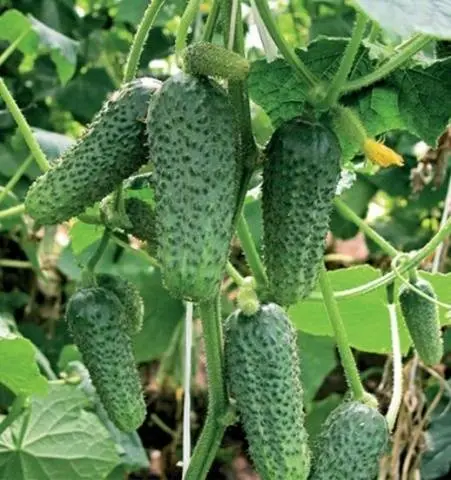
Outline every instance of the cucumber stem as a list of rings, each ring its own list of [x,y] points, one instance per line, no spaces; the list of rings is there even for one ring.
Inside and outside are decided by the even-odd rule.
[[[24,204],[20,204],[15,206],[14,206],[7,209],[3,210],[0,211],[0,219],[2,218],[6,218],[20,215],[24,213],[25,211],[25,206]]]
[[[395,248],[381,236],[362,219],[341,199],[337,196],[334,200],[334,204],[336,208],[340,213],[344,217],[359,227],[359,229],[365,233],[367,237],[374,241],[383,251],[391,257],[396,257],[399,253],[397,249]]]
[[[181,18],[179,26],[177,32],[175,43],[175,51],[177,63],[180,61],[183,49],[185,48],[187,41],[188,31],[190,26],[194,21],[199,9],[200,4],[200,0],[189,0]]]
[[[322,264],[319,271],[319,282],[324,302],[334,333],[342,364],[348,384],[352,392],[354,399],[361,402],[365,395],[365,391],[361,382],[355,360],[352,353],[344,326],[337,303],[334,297],[333,290],[331,286],[325,266]]]
[[[432,37],[421,34],[416,34],[398,50],[396,54],[392,56],[389,60],[373,72],[362,77],[347,82],[344,85],[341,92],[342,95],[355,91],[368,86],[382,79],[407,62],[412,56],[425,47],[428,43],[432,41]]]
[[[3,99],[7,107],[17,124],[19,131],[20,131],[32,154],[42,172],[47,171],[50,167],[47,159],[32,131],[30,126],[21,111],[9,90],[6,84],[2,78],[0,78],[0,95]]]
[[[221,0],[213,0],[212,6],[208,16],[203,35],[203,41],[211,42],[213,37],[214,32],[219,16],[221,4]]]
[[[91,273],[94,272],[95,268],[97,264],[101,258],[108,244],[110,237],[111,233],[109,229],[105,228],[97,249],[89,260],[86,266],[86,270]]]
[[[124,71],[123,82],[126,83],[132,80],[135,76],[137,70],[140,57],[149,32],[161,7],[164,4],[165,0],[152,0],[149,4],[144,13],[143,19],[139,25],[134,37],[133,41],[126,63]]]
[[[3,190],[0,191],[0,203],[1,203],[18,182],[24,173],[33,161],[33,156],[30,154],[25,160],[17,169],[14,174],[10,179],[5,186]]]
[[[351,39],[350,40],[341,59],[340,65],[331,82],[325,99],[325,103],[330,106],[334,105],[337,101],[344,83],[345,83],[351,70],[357,53],[364,35],[367,23],[367,16],[362,12],[357,10],[356,19]]]
[[[237,233],[250,268],[258,285],[264,287],[268,283],[266,274],[262,263],[258,253],[253,239],[250,232],[249,227],[243,213],[242,212],[238,219],[237,226]]]
[[[226,265],[226,271],[229,276],[233,280],[235,284],[239,286],[243,286],[245,284],[245,280],[244,278],[232,264],[229,260]]]
[[[184,480],[204,480],[214,459],[221,442],[226,426],[219,421],[226,414],[228,406],[228,400],[224,377],[224,367],[221,320],[218,295],[215,299],[199,303],[205,349],[207,367],[208,389],[208,407],[207,416],[200,436],[195,447],[186,476]]]

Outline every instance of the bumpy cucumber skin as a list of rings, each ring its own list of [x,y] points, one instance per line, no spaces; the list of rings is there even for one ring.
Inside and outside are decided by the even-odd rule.
[[[444,353],[437,305],[434,304],[419,295],[408,286],[403,284],[400,289],[399,296],[399,302],[404,319],[415,348],[419,356],[424,363],[428,365],[434,365],[439,363]],[[413,285],[430,297],[435,299],[436,295],[431,284],[424,280],[420,279]]]
[[[314,459],[312,465],[312,470],[308,480],[374,480],[377,476],[380,459],[387,449],[389,438],[388,427],[384,417],[375,409],[354,400],[353,402],[344,403],[331,412],[323,426],[314,448]]]
[[[124,308],[124,317],[126,324],[126,330],[131,335],[137,334],[142,329],[144,314],[144,305],[143,300],[138,289],[132,282],[117,275],[105,274],[99,274],[96,277],[97,285],[115,294],[118,298]]]
[[[114,190],[116,186],[148,161],[148,155],[145,144],[145,118],[148,104],[154,92],[160,88],[161,82],[150,78],[140,78],[125,85],[113,94],[105,103],[84,134],[73,147],[68,150],[51,169],[37,179],[30,188],[25,199],[26,210],[38,223],[43,225],[59,223],[81,213],[88,207]]]
[[[164,285],[175,297],[198,301],[211,297],[216,293],[223,275],[233,229],[232,224],[236,203],[239,169],[237,159],[238,141],[235,114],[226,94],[217,84],[205,77],[195,77],[184,74],[179,74],[166,81],[149,106],[148,121],[148,141],[154,169],[158,248],[157,257],[162,267]]]
[[[146,407],[144,401],[138,372],[136,368],[130,338],[124,328],[124,309],[118,298],[111,292],[99,287],[80,289],[71,298],[67,306],[66,319],[75,342],[81,352],[84,363],[88,369],[93,383],[104,406],[112,422],[123,431],[133,431],[143,423],[146,413]]]
[[[146,202],[138,198],[129,198],[125,200],[125,211],[131,224],[131,228],[126,231],[142,241],[147,242],[147,249],[151,255],[155,255],[157,250],[156,218],[155,209]]]
[[[267,158],[263,172],[263,190],[262,195],[264,235],[264,259],[268,277],[271,299],[282,305],[290,305],[309,295],[317,280],[317,273],[324,251],[324,243],[329,224],[332,202],[339,177],[341,151],[335,135],[319,123],[312,123],[299,119],[294,119],[280,126],[274,133],[266,150]]]
[[[304,426],[303,392],[300,380],[300,371],[295,332],[284,311],[277,305],[271,303],[262,306],[256,314],[249,316],[238,310],[227,319],[225,331],[225,354],[226,376],[230,391],[236,400],[237,408],[247,436],[251,455],[257,470],[263,480],[305,480],[308,476],[310,465],[310,456],[307,433]]]

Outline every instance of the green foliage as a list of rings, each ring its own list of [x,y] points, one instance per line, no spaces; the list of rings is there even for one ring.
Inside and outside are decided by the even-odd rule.
[[[306,479],[309,473],[310,455],[304,423],[304,416],[302,402],[303,394],[300,378],[300,371],[295,332],[288,318],[282,309],[273,303],[262,306],[254,316],[247,316],[238,310],[227,319],[225,327],[225,351],[226,375],[230,390],[237,403],[237,408],[247,436],[250,452],[258,472],[264,480],[282,477],[288,480],[299,480]]]
[[[130,335],[134,335],[140,332],[143,326],[144,312],[144,307],[143,300],[138,290],[134,284],[126,279],[117,275],[105,274],[100,274],[96,276],[96,281],[99,286],[115,294],[122,304],[124,311],[124,316],[126,321],[127,331]]]
[[[144,126],[143,119],[151,96],[159,87],[159,82],[147,78],[130,82],[112,95],[102,108],[82,138],[68,151],[63,156],[55,166],[37,180],[30,189],[25,202],[27,211],[40,224],[54,224],[66,220],[80,213],[112,191],[121,181],[129,176],[148,160],[143,145]]]
[[[139,376],[136,368],[130,339],[125,331],[128,325],[124,317],[124,308],[116,296],[103,288],[80,289],[72,296],[67,306],[66,319],[75,341],[92,378],[93,383],[110,418],[117,427],[125,431],[130,431],[135,429],[143,423],[146,411]]]
[[[329,217],[340,171],[340,150],[335,136],[321,124],[295,119],[280,126],[273,135],[266,151],[267,159],[264,166],[263,177],[264,256],[269,282],[269,293],[272,299],[282,305],[290,305],[309,295],[316,283],[317,270],[323,256],[325,238],[329,225]]]
[[[211,80],[180,74],[167,80],[150,105],[147,122],[150,158],[154,166],[158,246],[158,259],[161,265],[165,285],[174,296],[193,300],[208,298],[215,294],[222,278],[233,231],[232,224],[235,210],[239,172],[237,161],[237,143],[234,112],[224,91]]]
[[[443,355],[443,342],[440,329],[440,324],[437,305],[425,298],[421,296],[407,285],[403,284],[399,292],[399,302],[402,313],[414,346],[421,360],[428,365],[434,365],[440,362]],[[417,281],[412,281],[412,285],[431,298],[435,300],[437,298],[433,288],[429,282],[420,279]]]
[[[29,409],[0,436],[0,474],[2,478],[9,478],[17,480],[28,480],[35,477],[44,480],[52,480],[56,478],[69,478],[73,480],[98,480],[105,477],[119,462],[115,446],[111,440],[109,434],[96,415],[85,410],[89,403],[87,397],[79,390],[72,386],[53,385],[47,396],[33,397]]]
[[[387,451],[389,435],[387,424],[384,417],[376,410],[358,402],[349,402],[341,405],[331,413],[324,424],[313,451],[314,456],[309,480],[343,479],[354,480],[372,480],[377,476],[380,458]]]

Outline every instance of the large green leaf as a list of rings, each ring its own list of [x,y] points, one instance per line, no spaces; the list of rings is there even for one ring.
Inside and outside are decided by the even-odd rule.
[[[351,346],[363,351],[385,354],[391,352],[391,340],[385,290],[383,287],[365,294],[339,299],[338,304],[348,337]],[[334,336],[324,305],[321,301],[310,301],[306,300],[295,305],[288,311],[297,329],[316,335],[325,335]],[[376,279],[380,277],[379,271],[369,266],[365,265],[356,267],[328,272],[334,290],[342,290],[355,287]],[[449,287],[451,280],[451,274],[432,274],[421,271],[421,276],[432,283],[440,300],[446,303],[451,303],[451,291]],[[398,308],[398,319],[402,352],[407,354],[411,341],[404,322]],[[441,320],[442,326],[451,323],[451,319],[446,317],[446,312],[441,310]]]
[[[45,25],[31,15],[26,16],[17,10],[11,9],[0,15],[0,39],[7,40],[11,42],[15,41],[23,32],[29,30],[29,32],[19,44],[17,48],[25,54],[33,57],[43,53],[50,53],[51,59],[55,63],[59,77],[62,83],[66,83],[73,75],[75,71],[78,43]]]
[[[382,25],[381,26],[401,35],[408,35],[417,32],[426,34],[441,38],[451,38],[451,0],[419,0],[415,1],[407,0],[357,0],[359,5],[363,8],[370,17]]]
[[[115,444],[110,440],[110,436],[95,414],[83,410],[88,404],[87,396],[75,387],[64,385],[53,385],[47,396],[33,398],[30,409],[12,424],[0,437],[0,474],[2,478],[18,480],[53,480],[57,479],[84,480],[102,480],[119,462]]]

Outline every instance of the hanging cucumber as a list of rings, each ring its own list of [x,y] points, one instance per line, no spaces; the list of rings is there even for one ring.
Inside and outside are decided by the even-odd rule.
[[[308,477],[310,462],[310,454],[307,435],[304,425],[303,392],[300,380],[300,371],[296,340],[296,333],[282,308],[271,303],[263,306],[253,315],[247,316],[239,309],[228,318],[225,328],[225,353],[226,376],[231,394],[235,398],[238,411],[249,443],[250,453],[258,472],[263,480],[283,479],[288,480],[304,480]]]
[[[112,293],[103,288],[93,287],[80,289],[71,298],[68,304],[66,314],[66,320],[75,342],[82,355],[84,363],[88,369],[94,386],[110,418],[115,425],[122,430],[129,431],[135,430],[143,423],[146,412],[139,375],[136,368],[130,339],[125,329],[124,308],[119,299]]]
[[[438,313],[438,309],[437,305],[422,297],[408,286],[403,284],[400,289],[399,296],[399,301],[402,313],[414,346],[419,356],[424,363],[428,365],[433,365],[439,363],[444,353],[443,344]],[[436,299],[436,295],[431,284],[423,279],[418,279],[412,283],[417,288],[431,298]]]
[[[263,189],[264,259],[268,277],[270,294],[273,300],[282,305],[289,305],[309,295],[316,282],[318,267],[323,256],[325,236],[328,230],[331,207],[339,177],[341,152],[337,139],[333,133],[320,124],[294,118],[280,126],[274,133],[266,150],[267,158],[263,172]]]
[[[227,95],[219,85],[204,77],[196,77],[185,74],[179,74],[166,81],[149,106],[148,119],[148,140],[154,171],[158,250],[157,256],[161,266],[165,285],[175,297],[196,301],[212,297],[218,289],[223,275],[233,231],[233,220],[236,204],[239,170],[237,161],[238,139],[235,116]]]
[[[79,214],[114,190],[116,186],[148,161],[148,155],[145,144],[145,118],[148,104],[152,96],[160,87],[160,82],[151,78],[140,78],[124,85],[108,99],[78,142],[63,155],[52,168],[34,182],[28,191],[25,201],[25,209],[38,223],[43,225],[59,223]]]

